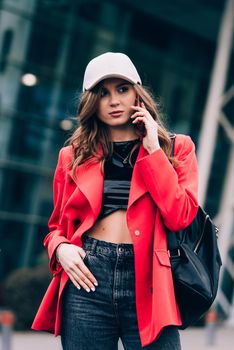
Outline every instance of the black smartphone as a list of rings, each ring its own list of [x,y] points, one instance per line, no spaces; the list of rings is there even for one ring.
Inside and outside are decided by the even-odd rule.
[[[136,124],[135,125],[137,129],[140,133],[140,136],[144,137],[146,133],[146,130],[143,122],[139,122]],[[139,95],[137,95],[136,100],[136,105],[141,107],[141,104],[142,100]]]

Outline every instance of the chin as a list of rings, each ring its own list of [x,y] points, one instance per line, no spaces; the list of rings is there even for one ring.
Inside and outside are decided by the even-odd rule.
[[[112,118],[110,121],[111,125],[112,123],[117,124],[125,124],[129,122],[130,120],[130,118],[125,116],[123,116],[116,118]]]
[[[107,124],[110,126],[117,126],[115,127],[119,126],[121,127],[125,126],[129,126],[129,121],[127,120],[128,121],[124,120],[126,121],[117,121],[110,123]]]

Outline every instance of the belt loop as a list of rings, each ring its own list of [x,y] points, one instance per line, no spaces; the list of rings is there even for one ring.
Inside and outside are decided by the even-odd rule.
[[[98,243],[98,240],[93,238],[92,238],[91,253],[95,254],[96,250],[96,247]]]

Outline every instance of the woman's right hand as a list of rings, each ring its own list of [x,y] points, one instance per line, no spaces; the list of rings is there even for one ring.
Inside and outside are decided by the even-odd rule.
[[[80,247],[72,244],[65,243],[61,243],[56,250],[56,256],[64,270],[68,275],[71,280],[75,286],[79,289],[82,287],[89,293],[91,288],[91,290],[95,291],[95,286],[93,285],[98,285],[97,281],[93,275],[87,267],[83,261],[86,254],[84,250]]]

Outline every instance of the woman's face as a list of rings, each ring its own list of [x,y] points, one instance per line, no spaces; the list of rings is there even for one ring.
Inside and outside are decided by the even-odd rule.
[[[118,78],[108,78],[103,81],[101,88],[101,96],[99,102],[98,101],[97,115],[99,119],[110,127],[121,127],[125,125],[132,125],[131,121],[130,116],[134,112],[131,106],[136,104],[136,99],[137,95],[134,89],[132,84],[125,80]]]

